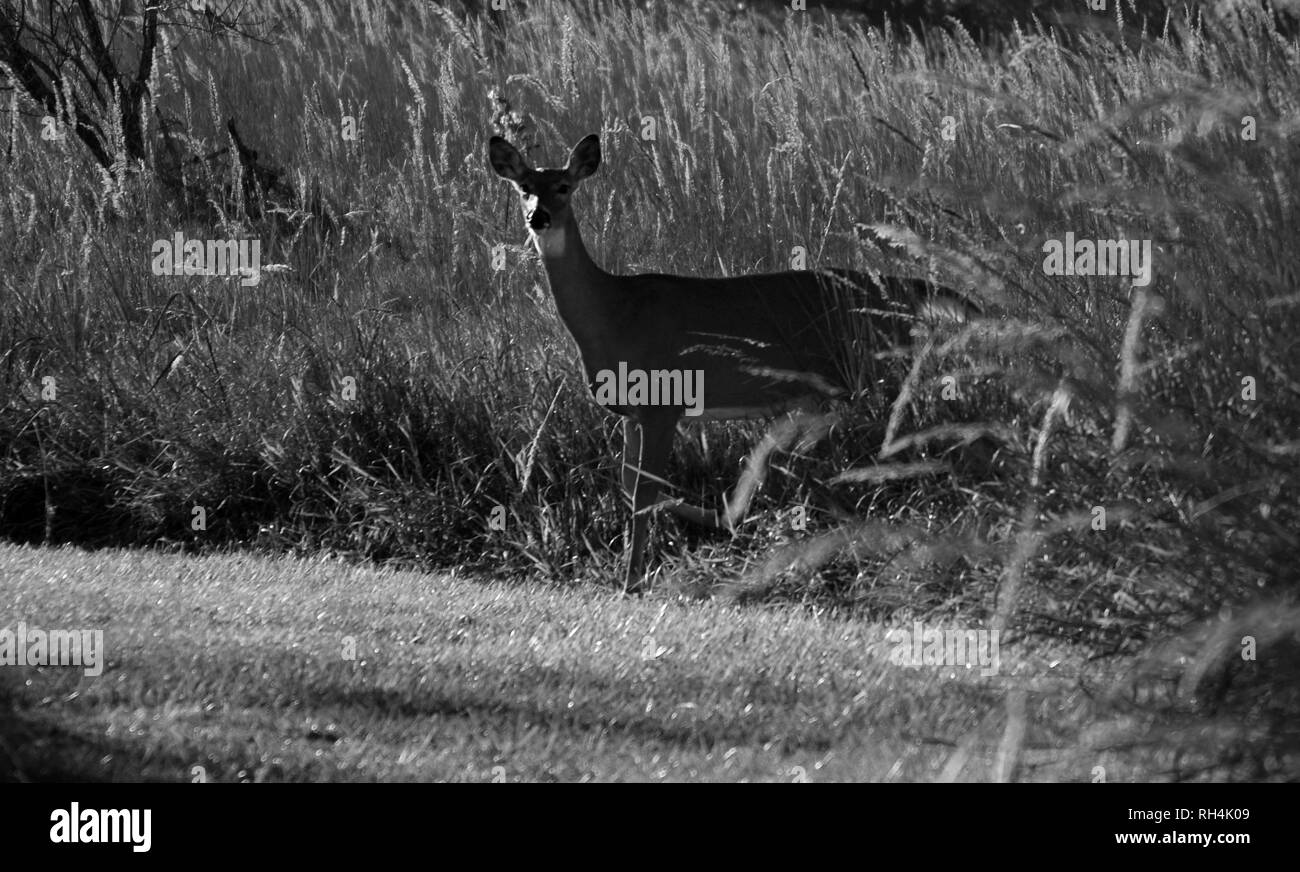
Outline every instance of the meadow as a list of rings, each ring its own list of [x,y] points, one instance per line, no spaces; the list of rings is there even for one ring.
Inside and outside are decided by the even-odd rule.
[[[465,15],[430,3],[290,1],[259,3],[254,40],[171,32],[159,47],[151,81],[148,148],[158,158],[162,129],[200,158],[228,144],[227,124],[281,165],[299,201],[276,212],[247,210],[237,162],[219,165],[209,201],[194,209],[159,190],[157,164],[104,171],[74,138],[43,139],[42,115],[19,88],[0,93],[0,598],[22,606],[29,622],[108,622],[124,645],[117,680],[5,680],[22,735],[51,737],[51,705],[90,750],[12,751],[8,776],[182,778],[204,764],[226,779],[266,764],[276,727],[396,705],[398,725],[355,727],[379,748],[417,748],[418,722],[432,716],[463,743],[464,755],[361,770],[361,777],[481,777],[537,722],[512,778],[662,778],[653,749],[669,755],[672,777],[781,778],[830,760],[807,751],[887,735],[870,758],[837,755],[827,778],[934,778],[960,753],[1004,760],[962,777],[1011,778],[1035,748],[1068,757],[1070,766],[1020,777],[1094,779],[1102,751],[1122,749],[1126,779],[1295,779],[1297,769],[1297,456],[1300,453],[1300,43],[1248,6],[1237,16],[1073,14],[1067,24],[1024,21],[990,44],[954,24],[919,34],[816,11],[742,14],[729,6],[530,0],[498,15]],[[749,519],[733,536],[660,521],[654,539],[653,590],[641,601],[616,600],[626,511],[614,460],[621,426],[592,402],[512,195],[487,167],[486,139],[500,133],[548,166],[587,132],[600,132],[605,163],[576,195],[584,236],[598,262],[611,271],[713,275],[825,266],[933,278],[971,294],[989,315],[897,360],[884,383],[863,384],[818,444],[779,457]],[[1010,682],[953,679],[942,671],[885,672],[881,696],[910,702],[870,713],[840,675],[879,665],[881,626],[965,626],[1001,633]],[[294,603],[330,597],[347,621],[417,649],[385,645],[375,678],[304,653],[265,667],[270,679],[244,687],[239,640],[284,648],[321,630]],[[762,424],[711,425],[680,436],[668,479],[694,503],[715,503],[733,486]],[[155,276],[150,247],[183,231],[188,237],[264,239],[263,269],[255,286],[220,276]],[[1152,277],[1053,275],[1044,269],[1044,243],[1070,238],[1150,241]],[[205,705],[239,689],[266,737],[247,760],[204,732]],[[663,677],[629,649],[663,608],[673,629],[655,645],[690,652],[695,676]],[[699,685],[706,722],[676,734],[666,721],[639,732],[622,707],[687,703]],[[155,765],[146,744],[97,769],[108,732],[135,743],[133,722],[154,714],[180,722],[170,733],[145,731],[172,762]],[[750,729],[734,684],[791,658],[793,678],[762,678],[780,701]],[[477,702],[451,682],[421,701],[422,683],[451,664],[501,679]],[[267,778],[353,777],[359,770],[319,768],[294,748]],[[194,612],[180,602],[128,609],[161,579],[193,585]],[[449,615],[495,615],[468,650],[429,641],[454,633]],[[780,681],[810,682],[830,734],[816,733]],[[257,602],[281,602],[285,631],[264,636]],[[546,613],[565,631],[532,649],[524,638]],[[935,685],[956,680],[970,707],[950,712]],[[727,746],[753,748],[761,766],[728,770]],[[584,714],[565,721],[537,693],[555,701],[570,691]],[[473,749],[476,704],[487,712],[488,750]],[[245,616],[214,632],[203,615],[237,607]],[[525,665],[477,659],[494,640]],[[909,751],[907,741],[941,731],[949,744]],[[591,750],[606,725],[618,744],[610,758]],[[190,684],[174,668],[206,652]]]

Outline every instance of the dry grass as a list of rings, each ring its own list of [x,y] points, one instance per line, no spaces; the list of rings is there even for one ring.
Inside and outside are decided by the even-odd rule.
[[[901,620],[950,618],[1132,654],[1167,636],[1199,641],[1193,688],[1229,676],[1209,706],[1292,680],[1282,663],[1297,585],[1296,461],[1300,398],[1296,180],[1300,179],[1300,48],[1257,13],[1204,30],[1176,17],[1137,40],[1116,41],[1100,19],[1094,32],[1017,29],[997,51],[979,46],[959,28],[922,42],[832,18],[735,16],[721,28],[706,10],[612,4],[598,16],[554,0],[540,0],[502,22],[445,15],[434,4],[264,3],[290,21],[276,46],[191,40],[168,47],[154,83],[158,107],[182,121],[197,154],[224,145],[223,118],[235,114],[259,149],[285,159],[299,191],[320,190],[360,222],[351,237],[322,242],[302,213],[269,245],[279,269],[251,289],[217,278],[151,276],[148,245],[157,238],[261,231],[253,226],[189,227],[141,174],[104,177],[70,143],[48,143],[17,96],[0,113],[0,486],[0,531],[17,541],[210,547],[227,544],[608,584],[625,515],[612,464],[618,425],[592,405],[512,205],[485,167],[485,139],[495,131],[532,146],[534,162],[555,162],[583,132],[601,131],[607,162],[577,199],[588,242],[608,270],[716,274],[781,269],[800,245],[813,265],[934,277],[978,296],[992,316],[895,363],[894,381],[853,400],[824,439],[791,455],[778,451],[750,519],[727,540],[664,524],[657,537],[660,590],[828,605]],[[682,442],[669,475],[683,498],[718,504],[762,428],[726,424]],[[1070,232],[1080,239],[1152,239],[1155,280],[1143,289],[1122,278],[1044,275],[1042,244]],[[1224,628],[1261,641],[1257,660],[1236,662]],[[339,138],[341,115],[363,118],[361,143]],[[1015,768],[1012,730],[998,771]],[[195,506],[205,508],[207,529],[192,529]]]

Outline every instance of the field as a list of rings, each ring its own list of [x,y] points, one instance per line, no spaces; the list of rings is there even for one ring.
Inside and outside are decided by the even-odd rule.
[[[1086,781],[1150,779],[1172,768],[1186,776],[1208,761],[1194,752],[1175,756],[1163,743],[1133,742],[1134,714],[1084,692],[1113,683],[1112,666],[1078,668],[1083,652],[1068,645],[1036,647],[1030,659],[1008,651],[998,676],[981,679],[979,668],[894,667],[881,626],[800,611],[612,597],[600,591],[349,567],[334,561],[215,556],[201,558],[123,551],[40,550],[4,546],[0,553],[14,607],[52,626],[102,628],[109,657],[103,678],[85,678],[80,670],[45,669],[16,694],[25,703],[0,729],[0,755],[10,776],[81,780],[277,781],[282,780],[596,781],[619,780],[882,781],[991,780],[1019,763],[1022,781]],[[1250,741],[1243,726],[1225,721],[1212,726],[1218,742]]]
[[[423,3],[279,1],[238,22],[163,27],[135,135],[99,104],[102,156],[76,134],[47,135],[49,109],[29,82],[0,92],[0,624],[103,629],[110,663],[98,679],[57,667],[2,669],[0,775],[8,779],[189,779],[195,765],[214,780],[423,779],[474,780],[1294,780],[1300,772],[1297,457],[1300,452],[1300,43],[1261,10],[1137,21],[1123,9],[1023,22],[981,43],[955,23],[918,33],[874,26],[848,15],[706,4],[527,2],[489,15]],[[720,275],[835,266],[939,280],[978,299],[988,317],[939,333],[861,384],[816,443],[779,453],[748,520],[730,537],[659,519],[648,594],[626,599],[618,591],[627,509],[616,482],[620,422],[593,403],[511,192],[487,167],[487,137],[503,134],[546,167],[588,132],[600,133],[605,162],[574,196],[586,243],[608,271]],[[712,424],[680,435],[667,478],[682,498],[715,506],[737,479],[765,424]],[[1003,663],[993,677],[951,663],[893,664],[885,634],[919,626],[1000,637]],[[158,274],[154,247],[174,237],[261,240],[261,271],[243,276]],[[1150,277],[1052,270],[1050,245],[1071,239],[1146,243]],[[141,49],[129,18],[110,47],[128,61]],[[53,107],[98,104],[68,83]]]

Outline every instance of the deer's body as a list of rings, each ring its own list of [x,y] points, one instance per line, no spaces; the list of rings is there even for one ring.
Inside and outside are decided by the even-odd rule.
[[[592,262],[568,202],[572,187],[595,171],[600,161],[599,142],[593,134],[577,144],[565,169],[530,169],[511,144],[496,136],[490,143],[490,161],[498,174],[516,184],[562,320],[578,345],[589,384],[595,385],[600,373],[620,370],[703,372],[703,419],[768,417],[849,391],[854,386],[850,373],[870,372],[878,355],[904,343],[917,314],[926,308],[957,318],[975,309],[957,293],[920,280],[888,277],[878,284],[866,275],[841,270],[799,271],[717,278],[647,274],[616,277]],[[683,405],[606,405],[624,418],[623,484],[634,506],[625,587],[636,587],[642,574],[649,512],[656,502]],[[670,511],[699,522],[729,526],[737,519],[697,507],[669,504]]]

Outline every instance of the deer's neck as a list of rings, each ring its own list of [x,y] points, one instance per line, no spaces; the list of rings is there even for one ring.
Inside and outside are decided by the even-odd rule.
[[[604,320],[604,314],[615,301],[608,299],[605,289],[610,276],[593,262],[582,240],[576,220],[570,213],[562,225],[536,235],[535,239],[560,316],[577,342],[585,360],[590,363],[596,358],[604,333],[600,326]]]

